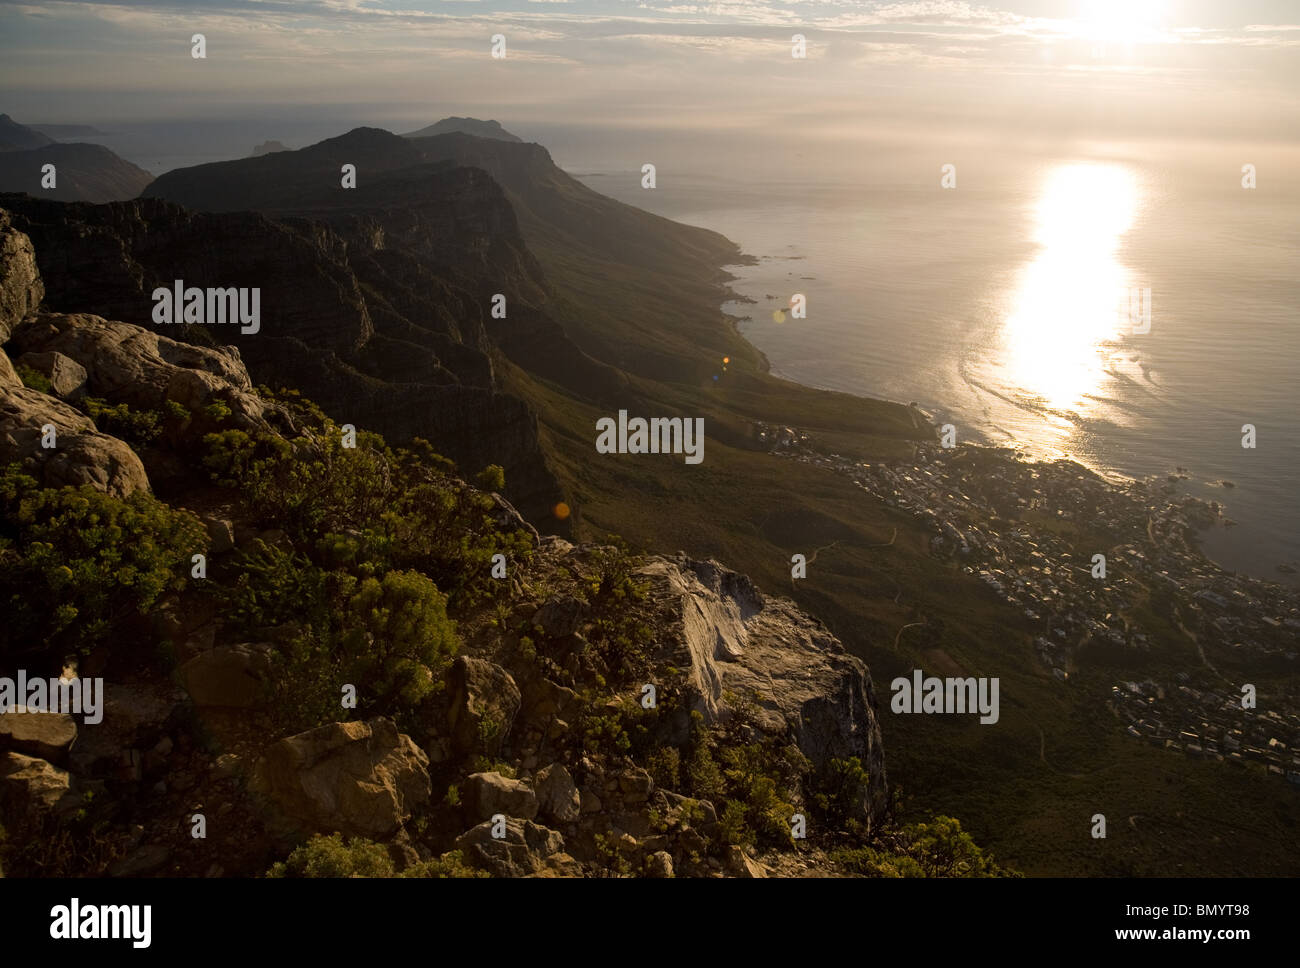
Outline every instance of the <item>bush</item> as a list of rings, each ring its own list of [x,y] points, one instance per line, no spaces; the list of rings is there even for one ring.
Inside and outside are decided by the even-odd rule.
[[[348,627],[350,681],[365,681],[379,696],[410,706],[419,702],[438,685],[458,646],[455,623],[446,615],[446,598],[429,578],[417,572],[390,571],[380,579],[364,579],[349,600],[343,615]]]
[[[147,445],[157,438],[162,430],[163,414],[152,410],[135,410],[125,403],[113,405],[102,399],[87,396],[79,404],[80,409],[92,419],[97,429],[104,433],[117,437],[136,447]]]
[[[846,759],[834,758],[830,761],[826,777],[822,779],[821,788],[814,796],[815,802],[825,813],[829,821],[834,824],[846,824],[854,821],[861,800],[868,787],[869,775],[857,756]]]
[[[505,477],[504,470],[500,465],[490,464],[477,474],[475,480],[477,485],[481,490],[489,492],[502,492],[505,487]]]
[[[45,393],[52,393],[53,389],[51,382],[47,377],[26,364],[17,364],[15,368],[16,374],[26,387]]]
[[[981,877],[1004,876],[1008,873],[995,865],[992,857],[975,844],[970,835],[962,830],[960,822],[952,817],[936,816],[932,822],[909,825],[904,828],[903,835],[908,842],[907,853],[919,863],[928,877]]]
[[[440,857],[415,863],[399,874],[387,850],[381,845],[363,838],[352,838],[345,843],[341,834],[336,833],[328,836],[317,835],[293,851],[285,861],[276,863],[266,872],[268,878],[331,878],[354,877],[451,878],[485,878],[489,874],[467,866],[460,851],[447,852]]]
[[[930,823],[909,824],[894,836],[896,850],[892,853],[867,846],[837,849],[831,852],[831,859],[842,865],[851,872],[865,876],[895,877],[1014,877],[1019,875],[996,865],[991,855],[976,845],[970,835],[962,830],[958,819],[937,815]]]
[[[163,592],[181,590],[189,581],[191,555],[208,551],[209,538],[201,522],[189,512],[174,510],[142,491],[121,500],[86,485],[76,488],[39,488],[36,481],[11,465],[0,478],[0,497],[3,501],[5,524],[0,550],[0,586],[9,590],[1,639],[8,654],[38,651],[41,647],[85,653],[97,645],[112,640],[115,626],[124,620],[145,615]]]
[[[353,838],[345,844],[341,834],[336,833],[328,836],[317,835],[291,853],[285,861],[274,864],[266,875],[273,878],[290,878],[392,877],[396,875],[394,864],[383,846],[362,838]]]
[[[324,627],[330,618],[328,575],[305,556],[276,544],[269,545],[259,538],[249,550],[241,554],[237,560],[239,576],[234,583],[223,587],[219,592],[225,604],[225,620],[244,634],[290,622]]]
[[[745,827],[740,839],[729,841],[750,846],[760,842],[770,845],[791,846],[790,818],[796,810],[783,797],[786,778],[780,774],[780,760],[772,756],[773,750],[761,744],[723,748],[721,754],[728,798],[724,810],[724,821],[734,804],[739,809],[734,811]]]
[[[445,598],[427,577],[414,572],[388,572],[381,578],[357,579],[343,571],[323,571],[298,554],[270,548],[250,558],[258,564],[235,585],[229,613],[243,617],[246,628],[259,620],[271,626],[283,620],[288,631],[280,636],[273,659],[277,669],[271,679],[272,705],[279,727],[300,731],[346,716],[340,705],[342,684],[357,685],[359,716],[386,714],[404,722],[424,698],[440,687],[458,643],[454,622],[445,613]]]

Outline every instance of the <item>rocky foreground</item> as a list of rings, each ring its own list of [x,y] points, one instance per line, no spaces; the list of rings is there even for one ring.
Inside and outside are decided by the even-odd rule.
[[[0,211],[0,461],[30,478],[26,509],[11,513],[0,595],[22,597],[14,576],[32,574],[31,510],[74,488],[197,523],[207,574],[194,579],[187,553],[143,615],[110,614],[111,635],[64,623],[51,642],[23,641],[12,628],[0,643],[0,676],[49,676],[70,670],[105,680],[102,722],[57,713],[0,714],[0,817],[7,874],[256,876],[289,856],[288,871],[302,872],[300,847],[322,834],[382,850],[381,872],[414,874],[740,876],[829,872],[824,848],[848,831],[865,844],[885,823],[890,799],[869,671],[822,624],[715,561],[649,556],[541,536],[504,501],[453,477],[420,470],[447,506],[484,511],[471,536],[509,549],[510,573],[450,593],[446,661],[401,659],[391,692],[353,674],[385,643],[384,626],[332,673],[315,661],[293,665],[294,648],[314,633],[294,597],[277,585],[254,620],[222,602],[269,572],[271,581],[300,566],[326,541],[368,541],[367,519],[320,534],[264,520],[239,488],[209,472],[212,440],[249,440],[302,459],[329,452],[304,412],[256,391],[235,348],[181,344],[133,323],[42,310],[43,287],[31,241]],[[316,687],[336,698],[303,712]],[[271,620],[278,596],[290,620]],[[347,687],[364,697],[348,707]]]

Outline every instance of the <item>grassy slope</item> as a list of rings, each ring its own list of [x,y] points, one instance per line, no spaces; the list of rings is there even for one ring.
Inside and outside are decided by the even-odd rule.
[[[844,453],[883,457],[910,453],[911,416],[897,405],[801,388],[767,375],[761,354],[742,340],[718,310],[721,278],[711,264],[664,254],[634,259],[586,245],[531,216],[527,203],[516,197],[522,229],[559,296],[548,309],[588,353],[636,373],[628,406],[633,415],[705,417],[705,463],[694,467],[673,456],[598,456],[594,452],[595,420],[612,412],[510,368],[505,378],[541,415],[544,443],[573,506],[578,537],[618,533],[646,549],[715,557],[750,575],[766,590],[790,596],[824,621],[871,666],[880,706],[891,781],[902,788],[908,813],[953,813],[1002,860],[1030,874],[1293,874],[1279,844],[1294,843],[1300,819],[1296,796],[1282,783],[1226,765],[1195,761],[1126,738],[1104,703],[1113,670],[1086,671],[1068,688],[1050,679],[1035,658],[1023,619],[975,580],[925,554],[927,534],[838,475],[763,453],[749,433],[750,418],[813,429]],[[996,726],[979,726],[973,718],[895,715],[888,710],[889,681],[918,667],[931,673],[1000,676],[1002,718]],[[790,555],[821,549],[805,581],[790,581]],[[1094,841],[1089,833],[1093,813],[1107,815],[1108,839]],[[724,374],[718,367],[724,354],[733,360]]]

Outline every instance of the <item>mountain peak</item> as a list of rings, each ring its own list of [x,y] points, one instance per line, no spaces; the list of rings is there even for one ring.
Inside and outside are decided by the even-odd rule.
[[[8,114],[0,114],[0,152],[19,151],[32,149],[55,143],[54,139],[34,129],[16,122]]]
[[[488,139],[512,142],[522,142],[520,138],[506,130],[495,120],[486,121],[467,117],[448,117],[417,131],[407,133],[401,136],[409,138],[427,137],[446,133],[457,132]]]

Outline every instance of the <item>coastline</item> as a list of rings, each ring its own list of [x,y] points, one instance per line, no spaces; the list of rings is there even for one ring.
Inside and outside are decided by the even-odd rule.
[[[1015,451],[1018,459],[1029,462],[1048,462],[1061,459],[1069,460],[1121,489],[1153,479],[1177,477],[1200,490],[1222,486],[1222,479],[1216,475],[1196,476],[1180,464],[1144,474],[1102,460],[1099,455],[1091,456],[1067,452],[1057,448],[1043,448],[1020,439],[1009,445],[996,441],[977,424],[963,427],[964,444]],[[920,413],[937,429],[945,411],[942,405],[926,407],[858,390],[827,386],[785,373],[745,330],[745,323],[754,324],[754,318],[738,315],[733,305],[758,305],[759,300],[738,291],[730,283],[740,278],[728,271],[728,284],[723,287],[720,307],[730,329],[763,360],[763,371],[774,377],[814,390],[845,394],[866,401],[899,405]],[[1244,576],[1300,591],[1300,563],[1283,555],[1264,557],[1224,546],[1235,541],[1230,538],[1216,543],[1223,554],[1215,554],[1204,546],[1201,535],[1197,535],[1197,544],[1204,559],[1225,573]],[[1231,508],[1229,501],[1197,495],[1199,501],[1217,504],[1221,510],[1217,530],[1239,525],[1227,513]],[[760,260],[745,252],[745,260],[723,265],[724,271],[733,266],[755,265]]]

